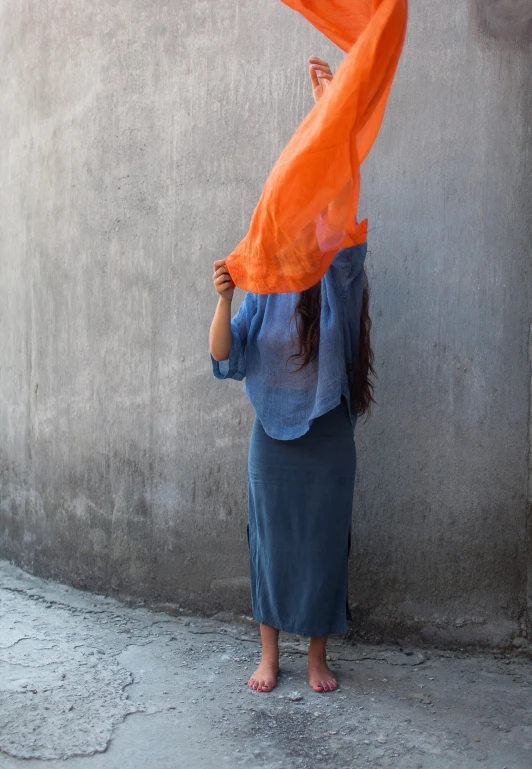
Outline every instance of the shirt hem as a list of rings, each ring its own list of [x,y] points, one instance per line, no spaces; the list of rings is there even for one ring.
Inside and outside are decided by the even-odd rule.
[[[341,393],[335,400],[330,402],[330,404],[319,409],[318,413],[314,414],[308,421],[306,428],[301,431],[297,431],[295,434],[285,435],[287,434],[279,435],[272,434],[266,426],[260,416],[256,413],[257,417],[261,423],[264,430],[269,437],[275,440],[294,440],[301,437],[307,433],[312,425],[313,421],[327,413],[329,411],[337,407],[341,402],[343,393]],[[351,422],[353,426],[353,415],[351,414],[351,410],[348,402],[348,406]]]

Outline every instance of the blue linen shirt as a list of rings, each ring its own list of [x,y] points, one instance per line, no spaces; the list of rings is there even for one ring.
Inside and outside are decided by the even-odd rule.
[[[272,438],[286,440],[297,438],[307,432],[314,419],[337,406],[343,395],[350,405],[350,383],[346,367],[358,359],[358,351],[363,288],[363,268],[368,246],[363,244],[339,250],[321,282],[320,343],[317,358],[299,371],[300,360],[287,360],[291,354],[300,352],[299,341],[293,313],[300,293],[255,294],[249,291],[231,322],[232,341],[228,360],[218,362],[211,356],[214,376],[219,379],[245,380],[244,390],[267,434]],[[354,429],[357,416],[349,408]]]

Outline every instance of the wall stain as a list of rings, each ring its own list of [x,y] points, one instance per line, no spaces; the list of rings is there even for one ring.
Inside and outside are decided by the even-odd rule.
[[[484,36],[503,43],[523,46],[532,43],[532,0],[471,0],[473,16],[477,30]]]

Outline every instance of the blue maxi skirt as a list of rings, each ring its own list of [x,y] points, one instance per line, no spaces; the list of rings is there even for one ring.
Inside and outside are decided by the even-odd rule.
[[[351,616],[348,600],[348,561],[351,539],[351,523],[356,464],[356,454],[353,430],[346,401],[342,401],[337,407],[314,420],[308,432],[299,438],[291,440],[277,440],[268,436],[257,417],[253,426],[248,457],[248,519],[247,530],[250,559],[250,579],[253,616],[257,621],[284,631],[306,636],[323,636],[333,633],[345,633]]]

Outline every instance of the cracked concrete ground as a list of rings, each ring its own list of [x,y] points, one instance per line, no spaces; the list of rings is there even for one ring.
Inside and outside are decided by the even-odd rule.
[[[256,623],[162,613],[35,577],[0,560],[0,768],[63,767],[67,769],[206,769],[243,766],[253,769],[312,769],[326,763],[333,769],[468,769],[481,766],[491,769],[532,769],[532,662],[525,648],[512,653],[475,653],[393,645],[353,644],[336,635],[329,643],[331,662],[341,684],[336,692],[317,694],[308,687],[305,672],[305,639],[282,634],[281,677],[272,693],[253,693],[245,684],[260,655]]]

